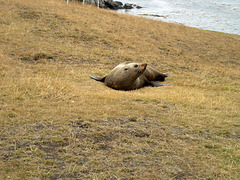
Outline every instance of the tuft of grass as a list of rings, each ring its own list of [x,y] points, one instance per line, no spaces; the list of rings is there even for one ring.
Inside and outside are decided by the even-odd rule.
[[[4,1],[0,0],[0,150],[0,174],[3,179],[155,179],[239,179],[239,135],[239,109],[240,105],[239,92],[240,83],[239,78],[240,36],[206,31],[144,18],[125,15],[75,2],[66,5],[65,1],[53,0],[16,0]],[[116,91],[90,79],[89,75],[105,76],[111,69],[119,63],[127,60],[151,64],[161,72],[167,72],[171,75],[166,81],[172,85],[159,88],[146,87],[135,91]]]

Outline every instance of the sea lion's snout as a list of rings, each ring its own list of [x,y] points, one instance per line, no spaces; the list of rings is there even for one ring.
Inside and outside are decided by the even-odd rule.
[[[147,64],[145,63],[140,66],[144,67],[145,70],[147,66]]]
[[[139,69],[138,72],[139,73],[140,73],[144,72],[147,66],[147,64],[145,63],[143,64],[141,64]]]

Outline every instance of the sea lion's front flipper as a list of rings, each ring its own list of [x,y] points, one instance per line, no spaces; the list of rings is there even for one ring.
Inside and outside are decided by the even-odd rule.
[[[92,76],[90,75],[89,77],[97,81],[104,82],[106,77],[101,78],[101,77]]]
[[[165,73],[161,74],[165,77],[171,76],[169,74]]]
[[[158,87],[166,85],[171,85],[169,84],[159,84],[160,81],[151,81],[151,86],[156,87]]]

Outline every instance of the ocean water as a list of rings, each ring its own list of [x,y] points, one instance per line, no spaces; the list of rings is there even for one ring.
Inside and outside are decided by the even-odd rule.
[[[240,0],[120,0],[121,2],[126,3],[131,3],[139,5],[144,8],[138,9],[122,10],[118,10],[118,12],[123,13],[150,18],[167,22],[182,24],[192,27],[208,30],[223,32],[232,34],[236,34],[240,35]]]

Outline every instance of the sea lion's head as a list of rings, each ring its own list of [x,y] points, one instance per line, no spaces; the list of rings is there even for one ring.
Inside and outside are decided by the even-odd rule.
[[[145,70],[147,66],[147,64],[135,63],[129,63],[124,66],[122,66],[121,70],[120,70],[123,77],[129,77],[130,74],[132,77],[136,76],[134,77],[139,77]]]
[[[142,75],[145,70],[147,66],[147,64],[143,63],[123,63],[114,68],[110,74],[106,77],[105,82],[106,85],[115,89],[123,89],[125,90],[132,89],[132,87],[137,78]]]

